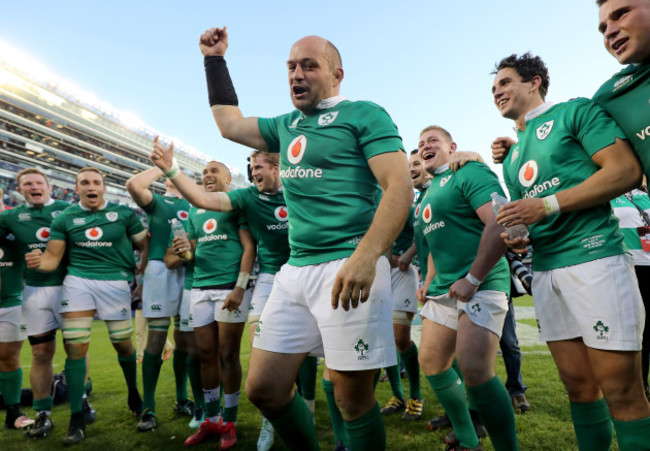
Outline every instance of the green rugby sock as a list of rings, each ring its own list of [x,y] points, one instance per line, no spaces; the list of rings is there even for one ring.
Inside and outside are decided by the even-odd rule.
[[[265,415],[288,448],[294,450],[318,450],[319,446],[311,413],[308,407],[302,398],[296,392],[291,401],[285,406],[278,411]]]
[[[192,392],[194,399],[196,409],[204,409],[205,407],[202,388],[201,367],[200,359],[189,359],[188,357],[187,366],[189,379]]]
[[[578,444],[579,450],[610,450],[613,437],[613,428],[612,421],[608,407],[604,398],[600,400],[588,403],[580,403],[570,402],[570,408],[571,416]]]
[[[316,393],[317,363],[317,357],[313,356],[307,356],[304,360],[299,369],[298,375],[300,382],[303,400],[314,400]]]
[[[160,373],[161,367],[163,362],[160,355],[151,354],[145,348],[143,355],[142,371],[143,391],[143,402],[142,407],[143,411],[148,409],[153,412],[155,409],[155,392]]]
[[[461,446],[471,449],[477,447],[479,443],[469,412],[466,401],[465,392],[462,387],[462,382],[455,370],[451,368],[446,371],[436,375],[426,376],[426,378],[452,423],[455,432]]]
[[[221,393],[220,386],[212,389],[203,389],[203,393],[205,408],[205,417],[213,419],[219,415],[221,408]]]
[[[457,360],[455,358],[452,364],[452,369],[456,372],[458,377],[461,381],[461,383],[464,383],[464,377],[463,375],[460,367]]]
[[[0,393],[2,394],[4,402],[7,406],[15,405],[20,403],[22,380],[22,367],[10,372],[0,372]]]
[[[345,421],[345,430],[349,438],[349,448],[352,450],[364,450],[373,451],[386,449],[386,433],[378,404],[376,402],[375,405],[371,410],[361,417],[352,421]]]
[[[175,380],[176,396],[176,401],[182,401],[188,399],[187,383],[188,375],[187,362],[188,352],[176,349],[173,350],[173,368]]]
[[[474,387],[468,386],[467,388],[470,399],[473,399],[479,413],[481,421],[488,431],[492,444],[496,450],[518,450],[518,445],[514,413],[509,394],[497,376],[485,383]]]
[[[404,363],[409,383],[409,397],[415,399],[424,399],[421,392],[420,375],[420,369],[418,359],[418,349],[414,342],[412,346],[399,355]]]
[[[118,355],[118,361],[122,369],[127,387],[130,388],[137,389],[137,373],[136,352],[134,351],[131,355],[124,357]]]
[[[34,399],[33,402],[33,410],[37,412],[46,411],[47,411],[51,412],[53,408],[53,400],[51,396],[47,396],[47,397],[39,399]]]
[[[322,386],[324,391],[333,428],[335,445],[339,441],[344,445],[350,445],[341,414],[335,401],[334,392],[334,386],[332,382],[322,379]]]
[[[404,394],[400,376],[399,365],[395,365],[390,367],[385,368],[386,373],[388,377],[392,393],[392,395],[404,401]]]
[[[650,417],[634,421],[621,421],[612,419],[615,430],[620,451],[635,451],[643,449],[647,449],[650,445]]]
[[[82,357],[81,359],[71,360],[66,358],[64,366],[69,397],[71,415],[82,411],[82,402],[85,386],[84,382],[86,371],[86,358]]]
[[[237,422],[238,403],[240,392],[238,391],[231,394],[225,394],[224,397],[223,422]]]

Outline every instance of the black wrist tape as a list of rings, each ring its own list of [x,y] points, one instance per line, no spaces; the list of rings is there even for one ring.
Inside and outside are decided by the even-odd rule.
[[[222,56],[207,56],[204,60],[204,65],[208,91],[209,102],[211,107],[215,105],[238,105],[238,100],[225,60]]]

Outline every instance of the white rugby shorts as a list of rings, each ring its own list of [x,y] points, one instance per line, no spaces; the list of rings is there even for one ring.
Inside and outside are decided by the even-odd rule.
[[[386,258],[381,256],[376,265],[376,275],[367,301],[356,308],[345,311],[340,305],[335,311],[331,305],[331,291],[337,274],[348,258],[301,267],[285,264],[275,278],[272,290],[256,329],[253,347],[278,353],[324,355],[327,367],[340,371],[366,370],[397,365],[392,322],[392,294],[390,284],[390,268]]]
[[[38,335],[61,328],[61,321],[60,308],[61,302],[62,286],[51,286],[37,287],[26,285],[23,292],[22,314],[28,336],[33,336]]]
[[[131,319],[131,294],[128,282],[124,280],[94,280],[68,275],[64,278],[61,300],[60,313],[96,310],[96,315],[99,319],[108,321],[125,320]]]
[[[253,291],[248,317],[249,323],[258,321],[266,304],[272,288],[275,275],[267,273],[259,273]]]
[[[20,305],[17,306],[0,308],[0,343],[9,343],[23,341],[26,339],[26,330],[22,318],[21,312],[22,310]]]
[[[230,311],[222,308],[227,297],[233,290],[228,290],[214,289],[202,290],[194,288],[191,292],[191,297],[190,312],[194,329],[214,322],[235,323],[243,323],[247,321],[252,294],[250,289],[245,290],[241,304],[237,309]]]
[[[633,257],[626,253],[571,266],[545,271],[535,271],[532,286],[535,310],[538,322],[540,340],[546,341],[560,341],[581,337],[586,346],[597,349],[624,351],[637,351],[641,349],[643,329],[645,322],[645,311],[633,265]]]
[[[416,313],[418,308],[418,302],[416,298],[416,293],[418,286],[418,277],[417,272],[413,266],[409,265],[408,271],[404,272],[400,271],[399,268],[391,268],[391,284],[393,300],[393,310]]]
[[[172,317],[178,315],[182,297],[185,278],[185,266],[173,269],[168,269],[165,265],[163,261],[155,260],[151,260],[147,264],[142,282],[143,286],[142,297],[142,307],[143,317],[148,318],[159,318]]]

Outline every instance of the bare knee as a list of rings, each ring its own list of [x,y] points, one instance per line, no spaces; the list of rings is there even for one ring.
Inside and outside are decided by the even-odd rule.
[[[601,398],[602,396],[600,389],[590,372],[584,371],[583,372],[575,371],[559,370],[559,375],[571,401],[574,402],[592,402]]]
[[[55,344],[54,340],[49,342],[32,345],[32,365],[35,366],[51,365],[52,361],[55,351]]]

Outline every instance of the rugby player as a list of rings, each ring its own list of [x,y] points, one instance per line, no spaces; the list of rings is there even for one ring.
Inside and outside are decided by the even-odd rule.
[[[34,426],[26,433],[26,437],[37,438],[47,436],[53,427],[51,416],[53,402],[50,392],[53,375],[52,361],[56,348],[56,331],[61,325],[60,305],[62,284],[66,273],[66,264],[65,259],[53,273],[44,274],[30,269],[25,270],[26,282],[23,295],[22,313],[32,351],[32,366],[30,372],[30,382],[34,397],[33,408],[37,413]],[[0,238],[12,234],[22,255],[34,249],[45,249],[50,235],[50,225],[54,218],[71,204],[50,198],[51,188],[47,175],[37,168],[28,168],[20,171],[16,177],[19,192],[25,197],[26,204],[7,211],[0,216]],[[96,415],[84,395],[83,408],[87,422],[92,422]]]
[[[580,449],[609,449],[614,422],[620,450],[646,449],[650,436],[650,408],[641,382],[640,353],[645,314],[631,258],[622,244],[623,237],[607,201],[641,184],[641,170],[622,130],[598,105],[588,99],[577,99],[555,105],[544,101],[549,85],[548,70],[540,57],[510,55],[497,64],[492,90],[495,104],[501,115],[514,121],[518,131],[518,143],[512,147],[504,162],[504,177],[513,201],[502,208],[497,218],[500,224],[524,224],[530,226],[530,239],[510,239],[503,235],[509,247],[524,252],[529,243],[533,242],[533,291],[540,338],[547,342],[569,396],[573,423]]]
[[[420,205],[418,218],[430,252],[426,279],[422,291],[426,290],[426,302],[421,312],[423,319],[422,339],[420,347],[420,364],[430,384],[448,415],[456,433],[450,445],[451,449],[483,449],[474,429],[459,375],[452,367],[455,355],[462,371],[471,403],[475,406],[487,429],[495,449],[512,450],[518,448],[513,410],[507,391],[494,372],[496,353],[507,310],[510,284],[508,265],[503,256],[505,245],[499,238],[502,228],[496,224],[491,206],[491,192],[502,193],[497,177],[484,163],[470,162],[454,174],[449,167],[449,155],[455,151],[456,145],[448,131],[438,126],[429,126],[421,132],[418,148],[423,167],[432,176],[431,185]]]
[[[103,175],[97,168],[87,167],[79,170],[76,177],[75,191],[80,197],[79,204],[68,207],[52,221],[49,240],[45,252],[35,249],[25,255],[28,268],[46,273],[54,271],[58,268],[67,251],[69,261],[61,295],[62,330],[66,354],[65,369],[69,393],[71,416],[68,432],[61,441],[65,444],[76,443],[84,439],[85,423],[82,406],[86,368],[86,356],[90,340],[92,322],[95,315],[106,322],[112,344],[117,351],[119,364],[122,368],[128,389],[128,406],[133,413],[140,415],[141,401],[136,382],[136,355],[131,340],[132,331],[130,282],[133,278],[134,262],[133,245],[144,252],[148,247],[147,232],[131,208],[104,200],[106,189]]]
[[[22,321],[21,310],[23,283],[22,272],[23,274],[24,260],[16,245],[14,235],[9,235],[0,239],[0,391],[7,411],[5,419],[5,429],[21,429],[31,426],[35,422],[22,413],[20,409],[20,402],[22,382],[22,369],[20,365],[20,352],[26,336],[25,326]],[[0,187],[0,213],[4,211],[3,191]]]
[[[166,191],[164,196],[153,193],[148,187],[164,174],[155,166],[130,178],[125,185],[133,200],[148,214],[149,235],[149,253],[142,283],[143,317],[147,319],[148,333],[143,359],[142,373],[143,381],[143,410],[136,429],[142,432],[156,429],[155,408],[155,391],[162,364],[162,355],[165,345],[170,324],[170,317],[174,317],[174,340],[173,363],[176,391],[175,412],[190,416],[194,415],[194,406],[187,393],[187,361],[190,344],[194,342],[186,337],[192,331],[186,324],[181,331],[179,311],[183,294],[183,287],[185,280],[185,270],[183,266],[173,269],[168,269],[163,261],[166,252],[171,230],[170,225],[171,220],[186,221],[190,204],[180,194],[171,182],[165,180]]]
[[[292,391],[299,367],[307,354],[323,352],[352,449],[384,449],[385,431],[374,393],[373,380],[378,368],[395,365],[396,361],[391,323],[392,300],[390,290],[388,262],[382,256],[396,238],[406,219],[412,194],[403,147],[395,126],[382,108],[369,102],[352,102],[338,95],[343,72],[339,53],[329,41],[314,35],[301,39],[292,47],[287,64],[292,102],[297,110],[274,119],[243,117],[223,58],[228,43],[226,27],[210,29],[200,37],[200,47],[205,59],[209,96],[213,114],[224,137],[247,146],[280,154],[280,173],[289,215],[291,256],[276,276],[272,290],[259,322],[254,341],[247,381],[247,395],[269,420],[285,443],[292,449],[314,449],[318,447],[312,416],[303,400]],[[154,152],[153,159],[173,178],[176,171],[167,155]],[[378,181],[385,192],[378,207],[374,200],[378,187]]]
[[[257,247],[258,260],[260,267],[252,297],[248,318],[250,335],[252,344],[259,319],[270,293],[275,275],[289,258],[288,229],[288,214],[279,175],[279,156],[255,150],[250,157],[251,175],[256,186],[226,192],[208,193],[191,183],[180,184],[177,180],[184,176],[180,175],[174,178],[174,182],[180,185],[184,195],[197,207],[223,212],[238,211],[245,215]],[[300,373],[303,390],[308,392],[308,396],[313,411],[315,397],[316,357],[308,357],[302,367]],[[258,449],[269,450],[273,443],[273,427],[264,417],[258,443]],[[160,144],[156,144],[161,151],[165,150]]]
[[[193,251],[194,272],[190,311],[193,323],[195,340],[199,349],[206,418],[197,432],[186,439],[185,446],[193,446],[212,436],[220,435],[220,449],[229,449],[237,443],[236,430],[237,410],[241,384],[240,344],[243,331],[247,320],[251,299],[248,282],[256,256],[255,243],[246,223],[244,215],[230,212],[210,211],[192,206],[188,220],[189,243],[180,248]],[[204,167],[202,182],[206,193],[224,193],[230,184],[231,176],[228,167],[218,161],[211,161]],[[223,381],[224,405],[223,414],[219,417],[220,401],[220,386]],[[156,145],[154,152],[161,147]]]

